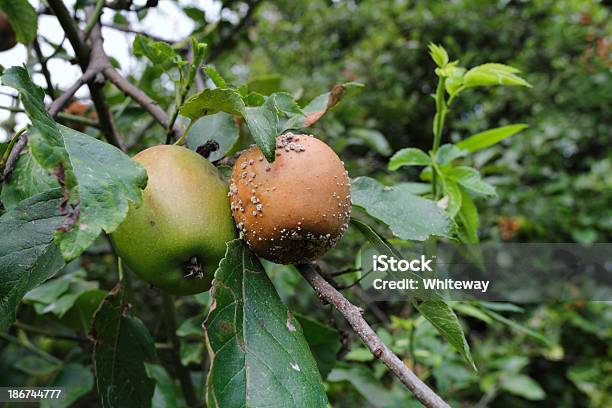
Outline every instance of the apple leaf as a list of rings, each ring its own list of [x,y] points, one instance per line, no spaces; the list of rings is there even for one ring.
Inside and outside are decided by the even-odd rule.
[[[14,208],[18,203],[30,197],[53,188],[60,187],[56,179],[52,176],[37,163],[29,152],[27,152],[19,157],[9,179],[4,184],[0,194],[0,198],[6,209]]]
[[[495,187],[483,180],[481,174],[477,169],[467,166],[456,166],[458,167],[453,167],[446,172],[449,178],[466,188],[480,194],[492,196],[496,195]]]
[[[63,224],[64,218],[60,213],[60,204],[62,200],[62,191],[58,188],[31,197],[5,213],[0,218],[0,276],[0,330],[6,330],[14,320],[17,306],[25,294],[52,276],[63,267],[64,263],[58,248],[53,242],[53,235],[55,230]]]
[[[300,129],[309,127],[319,120],[323,116],[339,103],[344,97],[363,88],[363,84],[351,82],[336,85],[331,91],[318,96],[302,109],[304,114],[297,114],[290,117],[285,124],[283,131],[294,129]]]
[[[477,371],[475,364],[472,357],[469,345],[466,339],[462,328],[457,316],[447,302],[440,300],[429,300],[419,303],[415,302],[414,304],[419,311],[440,333],[461,355],[474,371]]]
[[[15,88],[19,93],[22,102],[33,125],[38,131],[30,135],[29,144],[32,155],[43,169],[56,175],[60,183],[65,189],[65,200],[62,204],[62,209],[67,216],[64,225],[56,232],[56,240],[65,259],[70,260],[75,258],[93,243],[102,230],[110,233],[114,231],[127,215],[129,203],[139,206],[141,202],[141,190],[146,186],[147,178],[145,169],[115,147],[79,132],[55,123],[46,110],[43,103],[44,91],[33,83],[27,71],[21,67],[14,67],[7,70],[2,77],[3,84]]]
[[[234,407],[327,407],[327,400],[322,380],[298,320],[287,309],[280,299],[260,262],[239,239],[228,243],[226,257],[221,261],[213,282],[213,304],[205,323],[207,344],[212,363],[207,383],[207,398],[209,406]]]
[[[389,226],[394,235],[402,239],[423,241],[432,235],[441,236],[449,236],[452,231],[453,224],[435,202],[418,196],[409,191],[410,188],[400,184],[392,187],[382,185],[374,179],[366,177],[360,177],[352,181],[351,195],[353,205],[363,208],[369,215],[380,220]]]
[[[239,116],[244,116],[246,106],[240,94],[234,90],[230,89],[225,89],[217,88],[215,89],[206,89],[190,97],[179,109],[180,114],[194,121],[203,116],[210,115],[220,112],[224,112]]]
[[[200,118],[190,127],[186,137],[187,145],[190,149],[197,151],[198,147],[205,145],[208,141],[214,141],[219,145],[218,149],[210,153],[207,160],[215,161],[224,157],[228,151],[232,148],[239,138],[239,129],[232,115],[224,112],[218,112],[218,113]]]
[[[513,124],[505,126],[487,130],[473,135],[462,141],[457,143],[457,147],[473,152],[489,147],[519,132],[528,127],[528,124]]]
[[[4,13],[8,18],[15,33],[16,39],[19,42],[25,44],[30,44],[34,39],[37,32],[38,20],[36,10],[31,6],[27,0],[0,0],[0,11]]]
[[[333,368],[336,361],[337,352],[341,349],[341,341],[339,332],[335,329],[327,325],[321,323],[307,316],[296,314],[295,316],[300,323],[309,346],[316,360],[322,378],[326,378],[329,373]]]
[[[276,137],[278,133],[278,126],[279,120],[274,98],[268,97],[266,101],[263,105],[256,107],[249,107],[245,109],[245,119],[253,138],[266,158],[268,162],[273,162],[275,158],[276,141]]]
[[[423,151],[417,148],[405,148],[396,152],[392,157],[389,162],[388,166],[389,170],[396,170],[403,166],[427,166],[432,164],[431,158]]]
[[[152,338],[143,323],[138,319],[128,314],[129,305],[124,300],[124,290],[119,283],[106,297],[95,314],[90,335],[94,342],[94,348],[93,357],[101,408],[128,407],[150,407],[155,388],[155,381],[148,376],[145,364],[152,361],[155,357],[155,346]]]
[[[520,71],[519,69],[506,65],[498,63],[486,63],[470,69],[463,75],[463,87],[467,88],[474,87],[482,87],[499,85],[514,86],[521,86],[532,87],[528,82],[518,75]]]
[[[209,66],[204,67],[204,70],[209,78],[211,79],[217,88],[227,88],[227,84],[223,77],[222,77],[214,67],[209,65]]]
[[[48,385],[50,387],[64,388],[65,394],[64,399],[45,399],[41,400],[40,408],[56,408],[71,407],[81,397],[87,394],[93,389],[94,383],[94,376],[89,368],[79,364],[73,363],[67,363],[56,374]]]
[[[135,56],[145,56],[153,64],[152,66],[156,69],[166,71],[176,66],[181,65],[181,58],[179,55],[171,45],[167,43],[153,40],[142,35],[137,35],[133,43],[133,51]]]

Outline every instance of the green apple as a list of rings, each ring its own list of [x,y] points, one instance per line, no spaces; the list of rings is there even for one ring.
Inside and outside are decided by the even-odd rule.
[[[127,266],[144,280],[169,293],[180,295],[196,294],[208,290],[219,262],[225,255],[226,243],[236,237],[235,227],[230,210],[226,183],[221,179],[217,170],[209,161],[189,149],[177,146],[160,145],[144,150],[133,158],[147,169],[148,183],[143,193],[143,203],[139,208],[130,208],[125,220],[111,236],[114,247]]]

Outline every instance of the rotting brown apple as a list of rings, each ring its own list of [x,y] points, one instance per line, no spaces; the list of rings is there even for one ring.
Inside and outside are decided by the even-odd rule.
[[[267,162],[259,148],[255,146],[242,153],[234,165],[230,180],[231,211],[238,228],[250,248],[261,257],[277,263],[288,264],[306,263],[320,257],[336,244],[347,228],[351,211],[350,182],[342,161],[328,145],[313,136],[305,135],[285,134],[276,138],[276,157],[273,163]]]

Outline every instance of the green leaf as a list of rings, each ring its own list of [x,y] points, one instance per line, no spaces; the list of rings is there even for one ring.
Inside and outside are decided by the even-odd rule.
[[[203,342],[199,341],[196,343],[181,342],[180,350],[180,354],[181,362],[184,366],[188,366],[192,364],[197,365],[201,364],[204,353],[204,347]]]
[[[380,254],[384,254],[398,258],[398,259],[403,258],[401,254],[389,243],[381,237],[368,225],[352,217],[350,221],[353,226],[357,228],[360,232],[374,247]]]
[[[275,158],[276,140],[278,133],[278,125],[279,121],[277,107],[276,109],[274,98],[268,98],[262,106],[256,107],[249,107],[245,109],[244,117],[252,136],[266,158],[268,162],[273,162]]]
[[[129,306],[124,300],[124,289],[118,286],[109,293],[100,306],[94,317],[91,336],[94,341],[94,349],[93,356],[101,408],[109,408],[150,407],[155,388],[155,381],[149,378],[146,373],[145,362],[152,361],[155,356],[155,349],[154,342],[143,323],[138,319],[127,314]]]
[[[477,371],[475,364],[471,355],[470,348],[465,337],[462,327],[456,315],[450,306],[444,301],[430,300],[414,304],[421,313],[440,333],[461,355],[468,364],[472,367],[474,371]]]
[[[458,158],[465,157],[469,153],[468,150],[462,149],[455,145],[451,144],[443,144],[437,151],[435,157],[436,163],[440,165],[444,165],[449,163]]]
[[[524,333],[529,336],[541,342],[545,345],[549,347],[554,345],[553,342],[543,335],[519,323],[505,317],[504,316],[489,309],[485,312],[495,320],[511,328]]]
[[[55,280],[63,280],[69,282],[69,287],[66,292],[60,295],[48,302],[40,302],[33,305],[38,314],[52,313],[61,318],[73,307],[80,296],[88,291],[97,290],[98,286],[98,282],[89,282],[79,278],[75,278],[74,274],[69,274]],[[24,299],[30,300],[29,298],[30,292]],[[47,284],[35,289],[36,290],[40,289]],[[52,280],[50,283],[54,283]]]
[[[31,154],[28,152],[20,156],[10,177],[4,184],[0,194],[0,198],[6,209],[14,208],[18,203],[30,197],[53,188],[59,187],[57,180],[41,167],[33,158]]]
[[[492,129],[475,134],[462,141],[457,143],[457,147],[473,152],[489,147],[519,132],[528,127],[528,124],[514,124]]]
[[[152,406],[156,408],[174,408],[178,407],[177,401],[179,400],[176,392],[174,383],[162,365],[144,363],[148,377],[154,379],[156,383]]]
[[[300,129],[308,127],[316,122],[340,102],[345,97],[353,94],[363,88],[363,84],[351,82],[337,85],[329,92],[318,96],[310,102],[307,106],[303,108],[303,114],[291,116],[284,126],[283,132],[292,129]]]
[[[391,148],[387,140],[383,134],[375,129],[359,128],[351,128],[349,131],[349,135],[348,144],[364,145],[372,149],[383,156],[387,156],[391,154]]]
[[[493,86],[497,85],[518,86],[522,86],[531,87],[531,85],[517,74],[521,72],[519,69],[499,63],[486,63],[472,68],[465,73],[463,77],[463,87],[467,88],[474,87]]]
[[[248,106],[254,107],[263,105],[265,103],[266,99],[263,95],[255,92],[251,92],[245,97],[243,99],[247,107]]]
[[[196,22],[196,24],[200,24],[200,25],[205,23],[206,13],[202,10],[196,7],[183,7],[183,12],[190,18]]]
[[[206,317],[201,314],[187,319],[178,327],[176,334],[181,337],[194,336],[192,337],[202,338],[204,331],[202,327],[202,324]]]
[[[445,85],[446,90],[451,97],[455,97],[462,89],[463,81],[463,77],[467,69],[459,66],[453,66],[445,68],[445,74],[447,74]]]
[[[445,194],[448,198],[448,204],[446,210],[449,217],[454,218],[459,211],[461,207],[462,203],[462,192],[460,187],[456,183],[449,179],[443,178],[443,185]]]
[[[0,9],[8,18],[15,33],[16,39],[19,42],[25,44],[30,44],[36,36],[38,25],[38,18],[36,10],[31,6],[27,0],[0,0]]]
[[[68,216],[63,226],[56,234],[56,240],[65,259],[70,260],[75,258],[92,243],[102,230],[110,233],[114,231],[127,215],[129,203],[139,206],[141,202],[141,189],[146,186],[147,177],[145,169],[113,146],[66,127],[57,125],[46,111],[43,102],[44,92],[32,82],[26,70],[20,67],[15,67],[6,71],[2,78],[2,83],[18,90],[23,104],[33,124],[39,131],[29,137],[30,152],[42,168],[57,175],[60,184],[65,184],[66,194],[70,201],[61,206]]]
[[[219,149],[210,153],[208,160],[215,161],[223,158],[226,154],[235,144],[239,137],[239,129],[232,115],[224,112],[219,112],[215,114],[199,118],[190,128],[186,136],[187,146],[194,151],[200,146],[211,140],[217,141]]]
[[[451,231],[451,223],[442,210],[433,201],[414,195],[402,185],[387,187],[368,177],[361,177],[353,180],[351,191],[353,205],[363,208],[369,214],[383,222],[389,226],[394,235],[402,239],[422,241],[432,235],[441,236],[448,236]]]
[[[447,176],[464,187],[480,194],[492,196],[496,195],[495,187],[491,185],[483,180],[479,171],[474,168],[466,166],[458,166],[452,168],[446,172]]]
[[[29,198],[0,216],[0,251],[0,330],[6,330],[14,320],[17,306],[25,294],[52,276],[63,267],[64,263],[58,248],[53,242],[53,232],[63,224],[63,218],[59,211],[62,195],[60,189],[54,189]]]
[[[210,115],[220,112],[225,112],[234,115],[244,116],[245,112],[245,105],[242,98],[239,93],[231,89],[225,89],[217,88],[215,89],[206,89],[192,96],[183,104],[179,110],[180,114],[194,121],[203,116]]]
[[[314,356],[322,378],[326,378],[328,374],[335,365],[337,354],[341,348],[340,336],[337,330],[329,326],[323,324],[309,317],[296,314],[295,316],[298,320],[302,328],[310,349]]]
[[[180,65],[181,58],[173,47],[166,42],[156,41],[142,35],[137,35],[133,43],[133,52],[135,56],[144,56],[152,63],[152,67],[158,70],[167,70],[176,66]]]
[[[51,279],[30,291],[24,296],[23,300],[33,302],[48,304],[53,302],[66,292],[70,286],[70,281],[63,277],[56,279]]]
[[[460,231],[459,236],[462,242],[475,244],[479,242],[478,232],[479,224],[479,216],[478,211],[471,197],[468,192],[461,190],[461,207],[458,215],[460,227]]]
[[[288,117],[295,115],[303,115],[304,113],[295,100],[291,94],[284,92],[277,92],[270,95],[270,98],[273,98],[276,106],[279,112]]]
[[[388,165],[389,170],[393,171],[403,166],[427,166],[432,164],[430,156],[422,150],[415,148],[405,148],[396,152],[391,158]]]
[[[208,76],[213,82],[217,88],[227,88],[227,83],[214,67],[209,65],[209,66],[204,67],[204,70]]]
[[[35,377],[38,376],[47,376],[57,371],[60,367],[59,365],[52,363],[47,360],[37,356],[31,355],[18,360],[14,367],[19,370],[27,374]]]
[[[259,261],[248,249],[240,239],[228,242],[228,250],[217,271],[213,283],[213,305],[205,323],[207,343],[212,362],[207,383],[207,398],[209,406],[232,407],[327,407],[327,400],[317,365],[309,349],[298,320],[292,316],[280,299]]]
[[[74,303],[72,308],[67,311],[61,320],[63,324],[73,329],[73,330],[85,333],[89,332],[93,316],[106,295],[106,292],[98,289],[93,289],[81,293]]]
[[[445,49],[441,46],[433,43],[428,44],[429,53],[431,57],[437,66],[441,68],[447,65],[449,61],[449,57]]]
[[[522,374],[516,375],[502,375],[500,379],[500,388],[512,394],[532,401],[543,400],[546,395],[540,385],[531,378]]]
[[[53,387],[64,388],[64,399],[45,399],[41,401],[40,408],[66,408],[72,406],[81,397],[92,391],[94,384],[94,378],[90,369],[79,364],[74,363],[70,363],[63,366],[48,385],[48,387]]]

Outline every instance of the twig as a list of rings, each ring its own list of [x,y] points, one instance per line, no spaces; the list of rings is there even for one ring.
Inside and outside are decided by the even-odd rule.
[[[150,38],[155,41],[164,42],[171,45],[177,43],[178,41],[171,40],[162,38],[152,34],[137,30],[131,28],[127,26],[115,24],[101,23],[103,27],[109,28],[126,33],[140,35]]]
[[[98,73],[94,66],[86,70],[81,77],[77,79],[75,83],[69,87],[66,91],[51,104],[49,108],[49,114],[52,116],[57,116],[60,111],[67,105],[78,90],[84,85],[93,79]]]
[[[168,126],[168,117],[165,111],[153,100],[137,87],[132,84],[120,74],[112,67],[106,67],[103,71],[103,73],[107,79],[111,81],[114,85],[127,95],[133,99],[151,114],[162,127],[167,128]]]
[[[329,276],[334,277],[339,276],[350,273],[358,272],[362,270],[362,268],[361,267],[357,268],[353,267],[354,268],[348,268],[332,272],[326,274]]]
[[[352,292],[362,301],[369,306],[367,307],[377,319],[384,324],[389,324],[390,322],[388,317],[381,309],[365,290],[359,286],[352,287]]]
[[[23,133],[17,140],[12,148],[3,168],[1,178],[0,176],[0,181],[3,181],[9,177],[13,170],[18,159],[20,154],[27,144],[28,140],[27,137],[27,133]]]
[[[189,407],[196,407],[200,405],[188,369],[182,364],[179,353],[180,349],[180,342],[176,334],[177,327],[175,315],[175,310],[174,299],[169,295],[164,293],[162,296],[163,298],[163,306],[166,322],[166,326],[168,339],[172,345],[171,353],[175,368],[186,402]]]
[[[99,128],[99,123],[95,120],[84,117],[63,112],[58,112],[55,116],[60,119],[71,122],[93,127]],[[0,110],[6,110],[15,113],[25,113],[25,109],[2,106],[0,106]]]
[[[385,364],[415,396],[422,403],[428,407],[451,407],[447,403],[415,375],[382,341],[368,324],[362,316],[363,310],[352,304],[338,291],[331,286],[315,269],[313,264],[306,264],[297,266],[302,275],[314,289],[320,298],[332,304],[345,318],[373,354]]]
[[[90,33],[94,27],[98,22],[103,11],[105,3],[105,0],[97,0],[95,7],[92,12],[87,21],[86,25],[83,30],[86,39],[88,38]]]
[[[84,73],[88,70],[90,66],[102,68],[107,62],[102,45],[102,41],[99,26],[94,26],[90,36],[95,47],[91,49],[82,41],[79,29],[62,0],[48,0],[49,6],[56,16],[74,50],[80,66]],[[102,85],[93,81],[88,84],[92,100],[96,109],[101,130],[109,142],[119,148],[124,149],[123,144],[119,136],[104,95]],[[92,7],[88,7],[87,12],[88,16],[92,16]],[[97,41],[93,41],[95,36]]]
[[[38,59],[41,66],[41,71],[45,79],[47,87],[47,94],[52,98],[50,99],[55,99],[56,96],[50,73],[47,66],[47,59],[45,59],[43,55],[37,38],[35,38],[33,43],[34,49]]]

